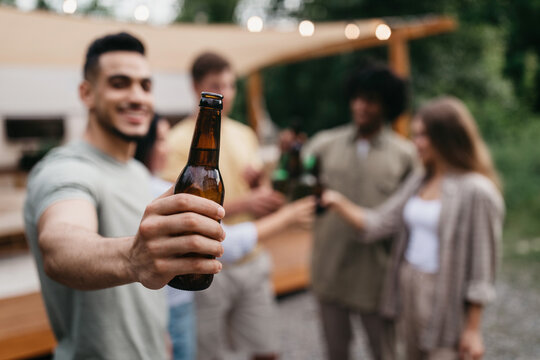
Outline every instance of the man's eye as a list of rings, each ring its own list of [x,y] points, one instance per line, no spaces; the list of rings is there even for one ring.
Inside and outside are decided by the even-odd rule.
[[[142,89],[147,92],[150,92],[152,89],[152,82],[150,81],[143,81],[141,84]]]
[[[124,88],[128,86],[129,86],[129,81],[122,79],[114,79],[116,80],[111,80],[111,82],[110,83],[113,88],[118,88],[116,89]]]

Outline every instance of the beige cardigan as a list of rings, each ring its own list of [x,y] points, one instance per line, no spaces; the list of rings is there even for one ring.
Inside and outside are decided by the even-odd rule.
[[[499,191],[486,177],[476,173],[448,174],[442,181],[441,210],[438,234],[440,242],[439,251],[439,268],[434,298],[434,312],[428,325],[420,336],[421,347],[426,350],[441,347],[456,347],[464,324],[465,306],[467,302],[485,305],[495,298],[494,282],[504,215],[504,203]],[[399,191],[376,210],[366,210],[365,228],[360,237],[362,242],[372,242],[393,234],[397,235],[393,246],[390,267],[387,273],[382,296],[381,311],[384,316],[394,317],[398,315],[400,306],[399,301],[398,275],[408,243],[408,232],[403,219],[403,209],[408,199],[418,191],[424,178],[423,174],[414,174]]]

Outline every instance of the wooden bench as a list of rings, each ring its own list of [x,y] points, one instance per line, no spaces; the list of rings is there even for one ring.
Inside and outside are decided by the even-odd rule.
[[[264,246],[269,252],[273,260],[273,268],[272,279],[276,295],[281,295],[306,288],[309,284],[309,266],[312,243],[312,237],[310,231],[300,230],[289,230],[271,238],[264,242]]]
[[[40,293],[34,293],[10,298],[0,299],[0,359],[4,360],[13,359],[21,359],[49,354],[52,353],[56,343],[50,327]]]

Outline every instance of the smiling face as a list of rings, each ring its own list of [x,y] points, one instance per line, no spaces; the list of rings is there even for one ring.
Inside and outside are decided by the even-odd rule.
[[[136,52],[124,51],[115,51],[106,53],[100,56],[97,75],[94,79],[85,81],[81,87],[81,98],[89,110],[90,121],[109,133],[125,141],[132,142],[142,137],[147,133],[153,114],[153,105],[152,84],[149,64],[144,56]]]

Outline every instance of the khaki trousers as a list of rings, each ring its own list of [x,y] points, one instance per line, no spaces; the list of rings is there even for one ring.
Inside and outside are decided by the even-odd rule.
[[[272,265],[269,253],[263,252],[249,261],[241,264],[224,267],[222,271],[214,277],[213,283],[208,289],[195,293],[195,297],[197,309],[197,359],[202,360],[221,360],[231,358],[236,358],[240,355],[246,355],[246,359],[258,355],[278,354],[279,350],[278,335],[276,319],[277,309],[270,277]]]
[[[401,313],[397,323],[397,346],[399,359],[414,360],[458,360],[458,354],[457,349],[441,348],[428,351],[423,351],[420,347],[419,340],[420,334],[427,325],[433,311],[434,293],[436,278],[436,274],[425,273],[419,270],[405,260],[400,269],[400,293]]]
[[[395,360],[395,339],[394,322],[384,318],[376,313],[367,313],[354,311],[349,308],[333,303],[325,302],[319,299],[319,305],[324,337],[326,344],[327,354],[329,360],[348,360],[350,357],[350,348],[353,336],[352,325],[353,318],[359,318],[367,335],[373,359],[378,360]]]

